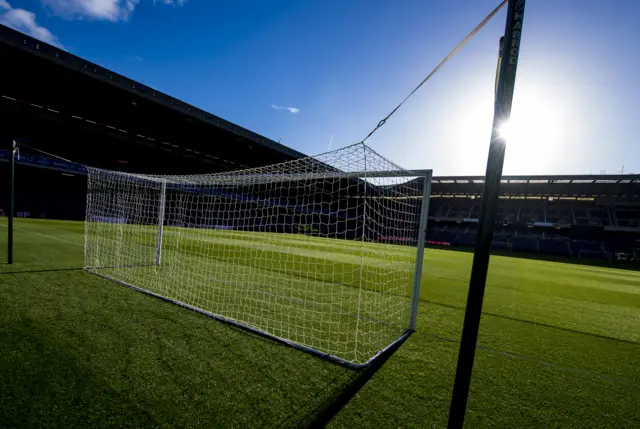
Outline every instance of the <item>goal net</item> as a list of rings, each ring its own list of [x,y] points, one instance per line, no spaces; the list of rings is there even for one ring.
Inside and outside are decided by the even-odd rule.
[[[321,155],[258,168],[212,174],[159,176],[127,173],[89,168],[86,224],[85,269],[106,278],[315,353],[355,366],[366,364],[409,331],[416,312],[422,258],[416,259],[424,244],[430,172],[421,175],[398,167],[362,143]]]

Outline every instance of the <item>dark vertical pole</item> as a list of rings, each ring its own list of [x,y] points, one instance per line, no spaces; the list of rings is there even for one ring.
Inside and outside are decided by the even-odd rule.
[[[448,429],[461,429],[463,426],[472,373],[485,289],[495,217],[503,166],[506,142],[500,135],[500,127],[508,121],[510,117],[521,38],[525,0],[509,0],[504,38],[502,40],[501,59],[495,101],[493,126],[484,186],[478,234],[470,281],[464,322],[449,416]]]
[[[13,264],[14,231],[14,227],[13,225],[15,208],[14,204],[15,176],[15,166],[16,142],[12,140],[10,151],[10,189],[9,193],[10,197],[8,219],[8,248],[7,259],[8,264]]]

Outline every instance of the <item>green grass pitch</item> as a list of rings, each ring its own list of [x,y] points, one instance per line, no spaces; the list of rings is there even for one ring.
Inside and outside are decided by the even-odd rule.
[[[248,333],[79,270],[84,264],[84,223],[16,219],[15,265],[0,264],[0,428],[45,427],[287,427],[303,424],[355,376],[353,371]],[[496,256],[492,257],[466,422],[468,428],[640,428],[640,272],[636,271]],[[467,253],[428,249],[425,256],[418,330],[329,426],[333,428],[445,427],[451,394],[472,255]],[[334,245],[326,258],[347,260],[350,248]],[[6,219],[0,219],[0,259],[6,252]]]
[[[406,332],[409,319],[416,250],[410,247],[358,241],[334,240],[291,234],[166,227],[163,234],[162,263],[156,264],[157,227],[98,223],[89,226],[87,259],[91,272],[242,323],[268,333],[354,363],[363,364]]]

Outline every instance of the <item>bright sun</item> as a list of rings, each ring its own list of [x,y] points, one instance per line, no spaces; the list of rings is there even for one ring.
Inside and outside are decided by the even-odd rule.
[[[526,174],[538,174],[554,169],[556,164],[564,158],[566,148],[567,128],[569,124],[566,107],[559,99],[541,88],[523,86],[516,91],[511,118],[499,131],[506,139],[507,149],[505,163],[505,169],[511,173]]]
[[[515,100],[510,120],[501,126],[499,130],[500,135],[506,139],[508,144],[513,148],[526,147],[532,149],[536,147],[546,147],[549,143],[554,142],[558,143],[562,141],[563,135],[563,124],[562,118],[557,106],[538,95],[525,93]]]
[[[511,140],[512,140],[513,136],[512,130],[511,129],[510,122],[504,122],[498,129],[498,133],[500,137],[504,138],[507,142]]]
[[[516,90],[510,121],[502,126],[499,131],[506,140],[507,145],[505,164],[505,174],[537,174],[555,168],[555,164],[563,159],[566,146],[565,142],[570,126],[568,106],[546,88],[534,85],[519,85]],[[484,168],[490,134],[493,111],[493,100],[487,97],[468,104],[461,109],[452,122],[457,125],[449,130],[451,153],[455,156],[461,170],[479,171]]]

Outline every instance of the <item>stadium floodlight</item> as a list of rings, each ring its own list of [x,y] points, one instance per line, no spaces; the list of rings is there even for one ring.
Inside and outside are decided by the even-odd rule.
[[[332,152],[260,168],[214,174],[161,176],[134,174],[89,168],[85,241],[85,269],[108,279],[327,358],[357,367],[366,365],[415,329],[432,172],[418,173],[402,169],[361,143]]]

